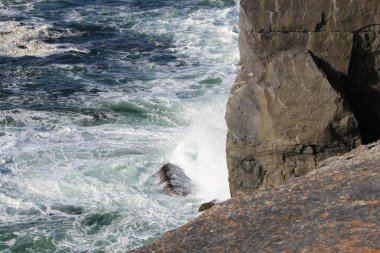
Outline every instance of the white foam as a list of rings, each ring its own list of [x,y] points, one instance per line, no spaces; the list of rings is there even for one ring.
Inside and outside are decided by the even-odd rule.
[[[10,17],[15,15],[19,13],[18,12],[14,10],[7,8],[4,4],[0,2],[0,16],[4,16],[5,18],[5,16]]]
[[[192,121],[191,126],[178,136],[179,140],[177,147],[174,151],[170,159],[174,163],[184,168],[186,172],[196,183],[198,187],[198,191],[196,195],[204,200],[208,200],[217,199],[224,200],[230,197],[228,182],[228,177],[225,154],[225,149],[226,127],[224,119],[224,108],[223,100],[219,100],[220,104],[208,104],[194,105],[185,112]]]
[[[15,57],[29,56],[44,57],[54,54],[72,51],[87,53],[88,50],[75,47],[69,44],[51,44],[43,42],[40,38],[57,38],[65,36],[73,36],[77,35],[69,30],[65,30],[64,32],[55,32],[49,31],[50,26],[46,25],[37,25],[39,24],[27,25],[12,21],[2,21],[0,24],[0,55],[4,56]]]
[[[236,20],[231,20],[230,13],[235,12],[234,7],[230,8],[213,10],[199,10],[189,15],[185,18],[174,15],[168,12],[161,13],[162,17],[158,20],[146,20],[135,25],[132,30],[141,31],[148,34],[162,35],[166,35],[170,32],[175,38],[176,51],[180,54],[184,54],[191,57],[191,59],[198,58],[212,62],[212,60],[219,59],[230,56],[228,52],[236,53],[236,40],[237,36],[234,30]]]

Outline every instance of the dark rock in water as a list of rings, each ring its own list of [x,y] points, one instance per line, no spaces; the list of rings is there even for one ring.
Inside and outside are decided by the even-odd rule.
[[[0,165],[0,174],[7,174],[11,173],[11,170],[3,165]]]
[[[83,207],[70,205],[55,205],[51,206],[52,211],[53,210],[57,210],[64,213],[71,215],[80,215],[84,213],[84,211]]]
[[[161,167],[161,168],[158,173],[160,178],[160,183],[163,184],[165,193],[169,195],[186,196],[191,193],[194,189],[194,185],[191,182],[191,178],[187,177],[183,169],[173,164],[169,163]]]
[[[27,49],[27,46],[23,45],[17,45],[18,48],[23,49]]]
[[[201,204],[201,206],[200,206],[198,211],[201,212],[205,211],[209,209],[219,202],[219,201],[215,199],[213,200],[212,201]]]

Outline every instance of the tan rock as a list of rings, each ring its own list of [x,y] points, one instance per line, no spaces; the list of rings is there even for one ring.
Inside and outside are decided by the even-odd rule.
[[[380,49],[379,23],[380,19],[380,2],[371,0],[356,1],[330,0],[315,1],[295,0],[257,1],[241,0],[240,32],[239,41],[241,56],[241,67],[227,106],[226,119],[228,128],[227,141],[227,158],[229,173],[230,188],[232,196],[252,192],[261,186],[281,183],[291,177],[303,175],[316,168],[317,162],[328,157],[351,150],[362,142],[366,143],[377,140],[380,136],[380,89],[379,81]],[[364,111],[371,111],[370,116]]]

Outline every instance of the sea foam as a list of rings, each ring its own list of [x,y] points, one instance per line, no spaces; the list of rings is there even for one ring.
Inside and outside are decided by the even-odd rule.
[[[54,54],[72,51],[87,53],[88,51],[84,49],[81,49],[69,44],[62,44],[58,43],[52,44],[42,41],[47,38],[56,39],[61,37],[74,36],[79,35],[67,29],[60,31],[55,31],[48,25],[35,25],[30,24],[28,25],[23,23],[12,21],[2,21],[0,24],[0,56],[15,57],[29,56],[44,57]]]

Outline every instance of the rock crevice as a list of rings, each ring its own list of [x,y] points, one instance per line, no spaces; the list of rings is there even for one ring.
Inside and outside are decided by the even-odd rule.
[[[278,184],[292,177],[301,176],[315,169],[319,161],[338,154],[346,152],[362,143],[373,142],[380,138],[380,84],[379,80],[380,66],[380,25],[380,2],[371,0],[351,1],[329,1],[279,0],[275,1],[261,0],[257,1],[241,0],[239,47],[241,55],[241,66],[227,106],[226,119],[228,128],[227,141],[227,160],[229,172],[230,191],[233,196],[252,192],[263,185]],[[308,147],[304,151],[301,147]]]

